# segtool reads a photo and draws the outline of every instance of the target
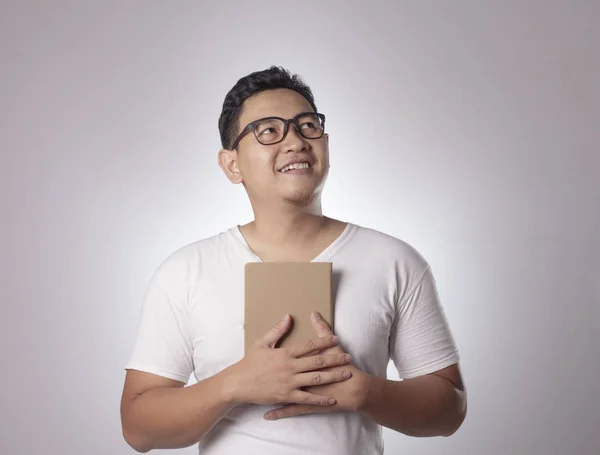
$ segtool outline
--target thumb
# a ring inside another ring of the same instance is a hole
[[[290,317],[287,313],[273,328],[269,330],[259,342],[258,344],[263,347],[273,348],[280,339],[288,330],[290,326]]]
[[[318,337],[324,337],[334,335],[329,325],[322,317],[318,312],[313,312],[311,316],[312,325]]]

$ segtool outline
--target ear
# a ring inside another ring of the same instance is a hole
[[[235,184],[239,184],[243,182],[242,176],[240,170],[238,166],[238,156],[237,151],[233,150],[221,149],[218,154],[218,162],[220,167],[231,182]]]

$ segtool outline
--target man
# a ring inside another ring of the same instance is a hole
[[[458,429],[466,415],[466,402],[457,349],[443,313],[429,265],[415,250],[402,241],[376,231],[323,216],[320,197],[329,171],[328,136],[325,132],[325,116],[317,111],[312,92],[299,78],[282,69],[273,67],[241,78],[225,98],[219,124],[223,149],[217,154],[220,167],[231,182],[245,186],[254,214],[254,221],[184,247],[173,253],[158,267],[149,285],[122,396],[121,412],[124,438],[140,453],[159,448],[179,448],[197,444],[204,455],[337,454],[382,454],[381,425],[412,436],[449,436]],[[244,356],[243,349],[243,264],[252,261],[328,261],[341,276],[335,304],[336,335],[318,314],[313,315],[314,338],[285,349],[275,346],[291,325],[287,315]],[[403,381],[385,380],[389,359],[394,362]],[[195,374],[198,383],[184,388],[191,373]]]

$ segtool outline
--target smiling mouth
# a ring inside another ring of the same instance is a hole
[[[310,169],[312,166],[307,161],[303,161],[305,162],[302,162],[290,164],[286,166],[279,170],[279,172],[283,173],[287,172],[291,170],[295,170]]]

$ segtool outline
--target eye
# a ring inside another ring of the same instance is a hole
[[[306,123],[302,123],[300,126],[301,129],[312,129],[316,128],[315,124],[312,122],[304,122]]]
[[[267,127],[265,128],[264,128],[258,132],[259,135],[272,134],[276,133],[275,128],[271,127]]]
[[[268,119],[270,120],[266,120],[259,122],[256,126],[256,132],[257,136],[263,136],[261,137],[272,136],[277,136],[280,132],[282,128],[279,121],[272,119]]]

